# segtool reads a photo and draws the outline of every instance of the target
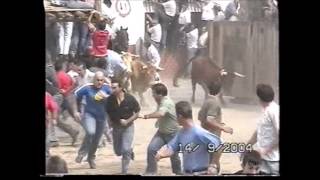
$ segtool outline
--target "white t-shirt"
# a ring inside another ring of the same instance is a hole
[[[190,48],[198,48],[198,28],[195,28],[195,29],[191,31],[188,33],[186,33],[187,41],[187,47]]]
[[[67,74],[72,78],[73,82],[76,82],[77,79],[76,78],[80,75],[78,73],[72,70],[70,70]]]
[[[155,47],[153,47],[155,46],[151,44],[148,49],[147,51],[147,55],[148,61],[149,62],[153,65],[157,67],[159,67],[161,58],[160,57],[159,53]]]
[[[161,26],[158,22],[158,24],[150,28],[149,29],[149,33],[151,33],[151,40],[155,41],[156,42],[160,42],[162,34]]]
[[[186,11],[180,13],[178,21],[179,24],[186,24],[191,23],[191,12],[190,10],[186,10]]]
[[[95,74],[96,73],[91,72],[90,70],[86,69],[85,72],[85,74],[83,78],[81,78],[79,74],[76,72],[72,70],[70,70],[67,74],[71,76],[73,80],[77,80],[78,78],[78,81],[79,85],[77,86],[81,86],[87,83],[91,83],[93,82],[93,78]]]
[[[214,21],[221,21],[225,20],[225,16],[223,12],[219,11],[218,13],[219,14],[214,17]]]
[[[176,2],[173,0],[169,0],[169,1],[162,3],[160,3],[164,6],[165,12],[166,14],[170,16],[174,16],[176,13]]]
[[[209,21],[214,19],[214,12],[213,10],[214,4],[211,0],[209,3],[202,7],[202,14],[201,19],[204,20]]]
[[[279,113],[279,105],[274,102],[271,102],[268,107],[267,106],[264,110],[263,117],[259,120],[257,128],[257,147],[260,148],[270,147],[274,142],[279,142],[279,123],[280,125],[279,118],[280,118]],[[261,157],[264,159],[270,161],[279,161],[279,148],[277,147],[269,153]]]

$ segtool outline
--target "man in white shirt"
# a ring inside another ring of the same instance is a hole
[[[147,21],[147,30],[150,34],[150,38],[152,42],[152,43],[157,49],[159,51],[161,39],[162,33],[161,25],[159,24],[158,20],[154,19],[149,19],[149,21]],[[150,26],[151,23],[151,28]],[[151,18],[150,16],[149,18]],[[148,18],[148,15],[147,16]]]
[[[205,0],[202,5],[201,23],[200,29],[201,31],[202,27],[206,27],[208,23],[208,22],[213,21],[215,16],[214,15],[214,2],[211,0]]]
[[[196,29],[194,25],[190,23],[187,27],[186,33],[187,43],[188,56],[187,61],[188,62],[195,56],[198,49],[198,46],[199,32],[197,27]],[[190,76],[191,71],[191,67],[192,63],[189,63],[187,68],[185,76]]]
[[[176,12],[176,8],[177,8],[175,0],[168,0],[168,1],[161,3],[164,8],[165,12],[167,15],[172,17],[175,16]]]
[[[71,70],[67,73],[73,80],[77,85],[77,87],[79,87],[85,84],[90,83],[92,82],[94,75],[94,73],[87,69],[84,63],[80,61],[79,61],[74,64],[71,64]]]
[[[214,2],[211,0],[206,0],[203,5],[202,8],[201,20],[208,21],[212,21],[214,18]]]
[[[223,21],[225,19],[225,15],[223,11],[222,10],[221,6],[217,4],[215,5],[214,6],[214,17],[213,21],[216,21],[214,22],[219,21]]]
[[[279,152],[279,105],[273,101],[274,99],[274,92],[271,86],[266,84],[258,84],[256,90],[257,95],[260,101],[260,103],[263,108],[263,114],[262,118],[258,121],[257,129],[254,133],[251,138],[248,142],[248,144],[257,144],[257,150],[261,155],[262,159],[263,159],[261,167],[261,171],[262,171],[268,174],[274,174],[279,175],[279,159],[280,161]]]
[[[191,23],[191,12],[188,8],[187,5],[183,4],[181,8],[180,14],[179,15],[178,22],[180,25],[184,25],[190,23]]]
[[[163,69],[159,67],[161,59],[159,53],[153,44],[148,40],[147,39],[144,43],[144,44],[147,49],[147,63],[148,63],[154,67],[155,67],[157,71],[159,71],[163,70]],[[160,76],[157,72],[155,76],[155,81],[160,81]]]
[[[159,23],[161,24],[162,32],[160,50],[162,51],[167,45],[167,37],[168,31],[171,27],[172,25],[172,21],[173,21],[176,14],[177,8],[175,0],[168,0],[167,2],[161,3],[154,2],[155,5],[158,5],[156,6],[154,6],[155,13],[156,15],[159,19]],[[163,8],[161,7],[162,5],[163,7]],[[163,10],[164,8],[164,12]]]

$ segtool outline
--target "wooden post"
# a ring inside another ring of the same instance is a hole
[[[94,8],[101,13],[102,12],[101,7],[101,0],[95,0]]]
[[[209,56],[213,61],[215,63],[219,66],[222,67],[223,65],[223,40],[222,42],[223,36],[223,31],[221,31],[221,22],[211,22],[209,23],[208,34],[208,41]]]

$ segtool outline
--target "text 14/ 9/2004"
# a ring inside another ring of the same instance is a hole
[[[221,151],[223,153],[238,153],[251,152],[253,149],[252,144],[238,143],[223,143],[216,147],[215,146],[214,144],[210,144],[210,142],[207,146],[207,151],[210,153]],[[181,153],[185,152],[190,153],[194,152],[199,149],[200,145],[199,144],[189,143],[184,146],[181,144],[179,144],[179,152]]]
[[[208,144],[207,148],[209,153],[220,151],[223,153],[238,153],[251,152],[253,150],[253,146],[252,144],[240,143],[222,143],[217,147],[216,148],[214,144]]]

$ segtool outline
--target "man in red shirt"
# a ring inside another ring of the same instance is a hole
[[[55,64],[56,75],[58,83],[59,90],[62,95],[63,95],[63,101],[61,105],[61,113],[65,111],[63,110],[68,110],[69,114],[74,118],[76,122],[80,122],[80,120],[76,115],[75,117],[75,112],[76,112],[73,105],[75,104],[75,98],[71,92],[74,90],[74,84],[72,79],[63,69],[63,62],[58,60]],[[57,126],[67,133],[72,137],[72,145],[74,145],[77,139],[79,132],[79,130],[74,129],[71,125],[66,123],[65,121],[58,117]]]
[[[101,21],[97,23],[97,27],[92,34],[92,46],[90,54],[93,56],[97,58],[99,58],[107,56],[107,50],[109,38],[109,32],[104,30],[106,26],[106,22],[105,21]]]
[[[48,126],[51,120],[55,124],[56,124],[56,120],[58,116],[58,106],[53,97],[52,97],[47,91],[45,95],[45,99],[46,117],[46,157],[47,159],[50,155],[49,150],[50,146],[50,142],[48,136]]]
[[[104,29],[106,29],[106,20],[102,18],[98,11],[92,11],[89,18],[88,19],[88,26],[91,33],[92,40],[91,38],[92,44],[91,42],[92,46],[89,49],[90,54],[93,58],[93,64],[91,65],[95,65],[98,58],[105,58],[107,55],[107,48],[109,43],[110,35],[108,31]],[[95,27],[91,21],[92,18],[95,13],[99,17],[98,21]]]

